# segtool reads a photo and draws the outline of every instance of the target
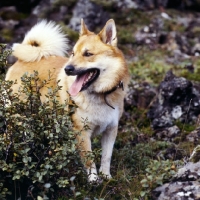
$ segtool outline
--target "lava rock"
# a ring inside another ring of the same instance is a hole
[[[157,138],[160,139],[168,141],[173,141],[173,137],[174,138],[180,134],[181,132],[179,128],[175,125],[173,126],[171,126],[166,128],[162,130],[159,130],[156,134]]]
[[[195,163],[191,162],[188,162],[186,165],[179,169],[176,175],[174,176],[173,181],[182,181],[180,182],[189,181],[195,181],[200,179],[200,162]]]
[[[114,2],[117,2],[117,6],[123,9],[132,8],[137,8],[142,10],[146,10],[153,9],[161,7],[184,9],[190,7],[190,8],[198,5],[198,0],[197,2],[192,0],[183,1],[179,0],[143,0],[144,1],[138,0],[114,0]]]
[[[155,200],[199,200],[200,198],[200,188],[199,181],[192,181],[182,182],[176,181],[178,182],[168,183],[167,183],[155,189],[152,194],[152,198]]]
[[[200,198],[200,187],[199,183],[200,179],[200,162],[194,163],[189,161],[186,165],[179,169],[176,175],[175,175],[170,183],[167,183],[155,189],[152,193],[153,199],[160,200],[190,200],[188,199],[195,200],[199,200]]]
[[[133,80],[132,80],[129,86],[129,90],[127,95],[125,99],[125,110],[132,109],[132,107],[144,108],[144,109],[148,108],[151,103],[153,99],[156,95],[156,88],[147,82],[143,82],[139,83]]]
[[[160,84],[158,88],[158,94],[156,99],[152,105],[147,115],[151,119],[153,128],[156,130],[157,129],[170,127],[174,125],[174,121],[178,119],[182,122],[196,122],[200,113],[200,93],[197,86],[193,85],[193,83],[183,77],[177,77],[171,72],[173,71],[168,71],[164,79]]]
[[[191,142],[195,144],[198,144],[200,140],[200,127],[199,127],[193,131],[186,136],[186,141],[187,139],[190,143]]]
[[[114,0],[115,5],[117,8],[124,9],[128,9],[135,8],[135,9],[139,7],[138,3],[134,1],[130,0]]]
[[[109,17],[108,13],[104,12],[102,7],[88,0],[79,0],[73,10],[73,15],[69,23],[69,27],[76,31],[79,31],[80,29],[80,19],[83,18],[85,23],[87,26],[89,30],[94,31],[95,27],[100,26],[102,26],[109,18]]]

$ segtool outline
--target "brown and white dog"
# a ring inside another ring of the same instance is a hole
[[[6,75],[6,80],[17,80],[17,83],[12,86],[14,93],[19,91],[21,84],[21,77],[26,73],[31,74],[35,71],[38,71],[40,80],[47,80],[50,71],[53,77],[47,86],[54,88],[59,79],[62,88],[59,92],[59,99],[60,103],[64,103],[70,96],[78,107],[72,117],[74,125],[74,129],[82,132],[77,138],[81,148],[81,155],[84,159],[85,152],[92,152],[91,141],[91,137],[102,133],[102,137],[101,141],[102,147],[102,155],[101,164],[99,172],[110,178],[110,165],[113,147],[118,131],[118,123],[123,111],[124,98],[127,90],[129,79],[129,75],[123,54],[117,47],[117,35],[114,20],[110,19],[100,33],[96,34],[88,30],[82,19],[81,24],[80,36],[74,47],[70,57],[66,59],[65,54],[68,49],[68,40],[62,32],[60,27],[53,22],[48,22],[44,20],[35,25],[26,35],[22,43],[13,45],[13,55],[18,59],[16,63],[10,67]],[[88,160],[85,165],[88,175],[90,181],[94,181],[98,179],[96,165],[92,160]],[[47,87],[40,88],[41,97],[41,101],[44,102],[48,91]],[[83,130],[82,118],[87,119],[90,129]],[[21,96],[22,100],[27,97]]]

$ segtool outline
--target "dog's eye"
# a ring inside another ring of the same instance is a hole
[[[87,51],[86,50],[83,54],[83,56],[88,57],[92,56],[93,54]]]
[[[72,50],[71,56],[73,57],[74,56],[74,52]]]

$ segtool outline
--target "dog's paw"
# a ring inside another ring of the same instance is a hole
[[[103,181],[102,177],[100,177],[96,174],[90,174],[88,178],[88,182],[94,186],[100,185]]]
[[[112,178],[111,174],[103,174],[103,176],[104,178],[109,180],[110,179]]]
[[[103,179],[107,179],[108,180],[112,178],[112,177],[109,171],[111,170],[106,170],[104,169],[103,171],[102,166],[99,171],[100,175]]]
[[[108,180],[112,178],[111,174],[106,174],[102,173],[100,174],[102,178]]]
[[[94,183],[98,181],[99,178],[97,174],[93,173],[92,173],[88,175],[88,180],[90,183]]]

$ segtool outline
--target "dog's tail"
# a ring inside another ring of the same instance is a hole
[[[25,62],[30,62],[39,61],[42,57],[55,56],[65,56],[69,47],[68,44],[68,40],[66,36],[62,31],[60,26],[51,21],[47,22],[46,20],[42,20],[42,21],[38,23],[26,34],[24,39],[22,43],[21,44],[17,43],[14,44],[12,50],[13,48],[13,55],[19,59]]]

